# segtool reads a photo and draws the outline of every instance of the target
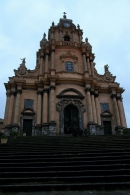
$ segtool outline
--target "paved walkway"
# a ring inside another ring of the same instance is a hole
[[[118,190],[116,191],[64,191],[66,192],[62,191],[57,191],[41,192],[14,192],[10,193],[12,192],[4,193],[0,192],[0,195],[130,195],[130,190],[122,191]]]

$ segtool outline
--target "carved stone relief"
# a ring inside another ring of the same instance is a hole
[[[18,69],[19,70],[14,70],[15,74],[15,76],[28,76],[28,71],[25,65],[25,61],[23,59],[22,64],[21,63]]]
[[[83,114],[85,111],[85,107],[82,101],[78,99],[60,99],[56,105],[56,109],[59,113],[59,125],[60,133],[63,134],[64,134],[64,111],[65,107],[69,105],[73,105],[77,107],[78,111],[79,125],[80,128],[83,129],[84,129],[84,123]]]
[[[77,65],[78,57],[74,55],[68,51],[67,53],[60,56],[60,57],[62,64],[61,66],[62,70],[60,71],[63,71],[64,70],[65,72],[65,62],[69,61],[73,62],[74,66],[74,72],[77,72]]]
[[[112,76],[112,75],[108,69],[110,67],[107,65],[104,66],[105,71],[104,76],[104,81],[109,82],[114,82],[115,80],[116,76]]]

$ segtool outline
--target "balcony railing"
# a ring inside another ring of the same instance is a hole
[[[80,47],[80,44],[75,42],[67,41],[58,41],[57,40],[56,45],[60,45],[63,46],[61,45],[66,46],[71,46]]]

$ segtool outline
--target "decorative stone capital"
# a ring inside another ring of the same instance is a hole
[[[85,92],[90,92],[92,90],[89,88],[85,88]]]
[[[86,52],[82,52],[82,55],[86,55]]]
[[[38,90],[37,93],[37,95],[42,95],[43,91]]]
[[[94,59],[91,57],[90,58],[90,62],[93,62]]]
[[[44,55],[40,55],[40,58],[44,58]]]
[[[96,93],[94,95],[96,99],[99,95],[100,94]]]
[[[6,96],[9,97],[10,97],[10,92],[6,92]]]
[[[91,91],[91,95],[95,95],[95,92],[93,91]]]
[[[43,93],[48,93],[49,92],[49,88],[45,88],[44,90],[43,88]]]
[[[112,99],[117,97],[117,95],[116,94],[112,94],[111,97]]]
[[[56,86],[55,88],[55,85],[51,85],[50,88],[50,90],[55,90]]]
[[[51,49],[51,52],[55,52],[55,49]]]
[[[15,95],[16,92],[15,91],[11,91],[10,94],[11,95]]]
[[[21,94],[22,92],[23,91],[19,89],[15,92],[18,94]]]
[[[117,100],[121,100],[121,96],[117,96],[116,98]]]

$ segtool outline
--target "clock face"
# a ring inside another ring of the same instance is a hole
[[[70,23],[65,22],[65,23],[62,24],[66,27],[70,27]]]

